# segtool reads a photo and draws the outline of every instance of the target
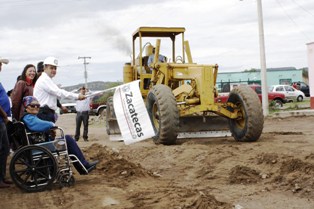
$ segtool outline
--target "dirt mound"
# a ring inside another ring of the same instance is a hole
[[[211,194],[207,191],[200,191],[195,189],[191,189],[186,187],[181,187],[171,186],[173,187],[158,185],[153,188],[142,188],[142,192],[133,193],[128,199],[134,204],[134,208],[148,209],[157,208],[166,208],[189,209],[228,209],[232,208],[232,205],[228,203],[219,201]]]
[[[308,160],[314,160],[314,153],[310,153],[309,155],[305,156],[305,158],[303,159]]]
[[[248,184],[257,183],[260,178],[259,172],[255,170],[245,166],[241,166],[237,165],[231,169],[229,176],[229,183],[232,184]]]
[[[218,201],[215,197],[215,196],[208,194],[204,194],[203,192],[199,192],[199,193],[192,203],[188,205],[183,207],[183,209],[229,209],[232,207],[231,204],[223,202]]]
[[[278,162],[278,154],[272,153],[263,153],[257,156],[257,164],[263,164],[261,163],[270,164],[274,164]]]
[[[86,156],[94,160],[98,160],[100,161],[97,165],[96,171],[92,174],[101,174],[110,177],[128,178],[133,177],[144,177],[153,176],[151,172],[143,168],[140,164],[136,164],[127,160],[122,156],[120,155],[118,150],[110,148],[106,146],[102,146],[99,144],[92,144],[89,148],[85,150]]]
[[[279,183],[280,186],[285,188],[295,193],[299,193],[301,196],[314,197],[314,181],[313,177],[314,173],[314,165],[313,163],[305,162],[299,159],[289,159],[291,160],[284,161],[281,166],[280,169],[280,175],[279,175],[275,177],[275,182]]]
[[[281,173],[282,174],[288,174],[294,172],[298,172],[307,174],[311,174],[310,175],[314,173],[314,165],[310,163],[304,162],[302,160],[298,159],[290,159],[292,160],[284,161],[282,164],[281,169],[280,167]]]

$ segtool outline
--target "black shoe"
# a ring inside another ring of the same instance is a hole
[[[2,180],[0,183],[0,189],[3,188],[9,188],[10,186],[11,185],[4,183]]]
[[[87,139],[87,138],[83,140],[85,141],[90,141]]]
[[[13,184],[13,182],[9,180],[4,179],[3,182],[6,184]]]
[[[96,168],[96,165],[91,165],[87,168],[86,168],[88,172],[89,173]]]
[[[79,141],[79,138],[75,138],[76,141]]]
[[[89,162],[89,166],[94,165],[95,165],[100,162],[98,161],[100,160],[94,160],[96,161]]]
[[[85,167],[88,172],[88,173],[95,169],[97,164],[99,161],[97,160],[92,162],[91,162],[86,166]]]

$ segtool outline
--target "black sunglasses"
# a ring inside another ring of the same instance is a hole
[[[33,108],[39,108],[41,106],[38,104],[29,104],[31,105],[27,105]]]

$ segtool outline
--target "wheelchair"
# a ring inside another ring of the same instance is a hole
[[[84,174],[88,174],[88,172],[78,158],[74,155],[68,154],[67,145],[64,132],[60,127],[54,127],[48,132],[31,132],[27,131],[23,123],[24,122],[16,121],[11,124],[11,129],[8,133],[12,149],[14,153],[11,160],[9,168],[11,178],[15,185],[25,192],[38,192],[46,190],[52,187],[53,183],[58,183],[62,187],[72,186],[75,182],[71,165],[74,163],[76,168],[80,168]]]

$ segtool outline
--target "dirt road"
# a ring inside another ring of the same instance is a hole
[[[74,186],[60,189],[56,184],[51,190],[38,193],[25,193],[14,186],[8,189],[0,189],[1,209],[34,208],[71,208],[84,209],[88,208],[103,209],[156,209],[227,209],[231,208],[256,209],[314,209],[314,117],[291,117],[282,119],[278,118],[269,118],[265,120],[264,130],[260,140],[254,143],[238,143],[231,137],[204,139],[189,139],[179,140],[177,146],[170,146],[156,145],[150,140],[127,146],[120,142],[111,142],[105,132],[105,126],[103,122],[94,120],[90,126],[90,142],[79,141],[79,145],[83,148],[87,158],[101,160],[96,170],[86,177],[75,173],[76,182]],[[61,116],[58,122],[59,126],[64,128],[67,133],[73,134],[75,125],[74,114],[67,114]]]

